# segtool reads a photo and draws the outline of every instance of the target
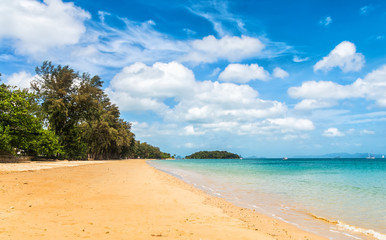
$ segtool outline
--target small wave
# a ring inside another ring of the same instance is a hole
[[[345,235],[345,236],[355,239],[361,240],[362,238],[357,237],[349,234],[334,230],[331,229],[328,231],[332,232]]]
[[[353,232],[362,234],[373,237],[380,240],[386,240],[386,235],[383,234],[375,231],[371,229],[365,229],[354,226],[349,225],[338,221],[338,222],[337,226],[341,228],[341,229],[348,230]]]
[[[375,231],[371,229],[366,229],[358,227],[343,223],[344,222],[332,220],[324,217],[313,215],[315,214],[308,213],[312,218],[325,222],[329,224],[332,224],[336,226],[341,230],[344,230],[356,233],[362,234],[381,240],[386,240],[386,235],[383,234]],[[350,235],[350,237],[355,237],[351,235]],[[331,231],[335,232],[336,231],[330,230]]]

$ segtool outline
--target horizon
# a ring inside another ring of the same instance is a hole
[[[55,0],[5,0],[0,3],[0,70],[2,83],[26,88],[35,76],[34,69],[47,59],[56,65],[68,65],[78,71],[100,76],[104,82],[103,89],[119,108],[123,119],[132,123],[132,130],[138,140],[159,147],[164,152],[184,156],[199,151],[218,149],[236,153],[242,156],[262,155],[269,158],[302,155],[322,155],[341,152],[352,153],[356,152],[385,154],[386,133],[386,2],[378,0],[332,1],[298,1],[292,4],[285,0],[240,2],[235,0],[181,1],[174,0],[166,2],[132,0],[128,1],[78,0],[71,1]]]

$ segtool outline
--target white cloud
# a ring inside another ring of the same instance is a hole
[[[297,109],[309,109],[327,107],[334,105],[337,100],[353,98],[364,98],[375,101],[380,107],[386,107],[386,65],[384,65],[379,68],[366,75],[363,79],[359,78],[351,84],[347,85],[343,85],[329,81],[318,81],[320,82],[313,81],[303,82],[300,87],[291,87],[288,91],[289,95],[294,98],[301,98],[305,99],[297,105]]]
[[[62,0],[5,0],[0,2],[0,41],[2,48],[13,53],[9,56],[5,54],[0,55],[0,61],[9,60],[12,55],[18,56],[23,55],[29,60],[41,62],[48,59],[55,63],[70,64],[73,68],[88,72],[101,73],[108,67],[123,67],[136,62],[143,62],[149,64],[156,62],[167,62],[174,60],[189,62],[194,64],[215,62],[219,60],[236,61],[258,56],[263,57],[271,57],[280,54],[289,48],[285,44],[272,42],[264,37],[258,38],[243,36],[237,37],[230,33],[218,39],[213,36],[209,36],[195,40],[176,40],[171,36],[154,30],[155,21],[151,20],[137,22],[102,11],[98,12],[99,21],[91,21],[91,14],[70,2],[62,2]],[[243,22],[238,19],[228,16],[230,20],[235,22],[239,30],[243,29]],[[219,16],[223,16],[226,11],[226,4],[220,7]],[[111,22],[119,22],[120,28],[107,24]],[[262,52],[266,45],[270,46],[268,50]]]
[[[32,75],[29,73],[23,71],[21,72],[12,74],[12,75],[7,78],[7,80],[6,84],[13,86],[15,86],[22,89],[25,88],[30,88],[30,84],[31,82],[36,76]]]
[[[106,91],[114,103],[118,105],[122,111],[153,111],[163,118],[165,123],[172,123],[180,125],[179,132],[173,124],[173,131],[177,131],[175,134],[194,135],[201,135],[211,131],[223,131],[235,134],[258,133],[297,131],[309,131],[313,129],[312,122],[308,120],[283,117],[288,110],[285,104],[277,101],[269,101],[258,98],[258,92],[249,86],[230,83],[222,83],[210,81],[196,81],[193,72],[179,63],[172,62],[170,63],[156,63],[152,66],[148,66],[142,63],[136,63],[125,68],[114,77]],[[175,104],[168,104],[168,99],[173,99]]]
[[[45,0],[43,2],[32,0],[4,0],[0,2],[0,39],[8,38],[12,39],[12,43],[17,52],[24,54],[36,54],[41,52],[45,52],[49,49],[53,47],[75,44],[79,42],[81,36],[85,33],[86,29],[84,25],[84,21],[90,19],[90,14],[70,2],[65,4],[60,0]]]
[[[289,75],[289,73],[279,67],[276,67],[273,71],[273,75],[274,77],[283,79],[288,77]]]
[[[179,95],[179,93],[184,94],[190,90],[195,83],[194,75],[192,71],[185,67],[181,64],[176,62],[164,63],[157,62],[150,67],[142,63],[136,63],[124,68],[121,72],[116,75],[111,82],[111,86],[112,88],[130,92],[137,97],[151,97],[160,98],[175,97]]]
[[[176,40],[167,35],[154,30],[154,21],[150,20],[142,22],[131,21],[125,18],[115,16],[106,12],[98,12],[100,21],[85,25],[85,21],[90,18],[90,14],[71,3],[63,3],[59,0],[47,0],[43,3],[32,0],[6,0],[0,2],[0,43],[9,51],[8,45],[15,50],[16,55],[21,54],[25,55],[29,60],[42,61],[49,59],[53,62],[70,65],[74,68],[84,71],[99,73],[106,67],[122,67],[135,62],[141,62],[152,63],[156,61],[170,61],[188,53],[191,49],[189,43]],[[107,17],[116,22],[120,20],[121,29],[107,25]],[[4,60],[9,56],[3,55],[0,60]]]
[[[330,52],[328,56],[325,57],[314,65],[314,70],[315,72],[319,70],[326,71],[330,71],[333,67],[338,67],[344,72],[357,71],[361,70],[365,62],[364,56],[360,53],[356,53],[356,47],[352,42],[344,41],[339,44]]]
[[[364,79],[363,80],[359,78],[359,79],[352,84],[358,92],[360,89],[365,94],[367,99],[370,99],[376,101],[376,102],[379,106],[386,107],[386,93],[385,95],[386,89],[386,65],[384,65],[379,68],[366,75]]]
[[[364,129],[365,130],[361,130],[360,133],[362,135],[371,135],[375,134],[375,132],[370,130]]]
[[[295,55],[293,58],[293,62],[300,63],[300,62],[304,62],[309,60],[309,57],[300,58],[300,57]]]
[[[336,101],[332,100],[326,100],[318,99],[320,100],[312,99],[305,99],[295,105],[294,109],[299,110],[310,110],[322,108],[327,108],[336,105]]]
[[[195,40],[191,42],[192,49],[187,55],[182,58],[182,61],[192,62],[199,63],[210,63],[218,61],[220,59],[224,59],[232,62],[241,60],[259,55],[265,46],[258,38],[249,37],[244,35],[240,37],[234,36],[225,36],[222,38],[218,39],[211,35],[206,37],[201,40]]]
[[[111,14],[107,12],[102,11],[98,11],[99,18],[101,22],[105,22],[105,16],[111,16]]]
[[[177,62],[163,63],[158,62],[149,67],[142,63],[136,63],[126,67],[111,80],[109,88],[106,89],[113,101],[119,103],[122,110],[127,111],[133,110],[138,111],[151,110],[157,112],[165,112],[168,108],[163,101],[168,98],[180,98],[189,93],[195,85],[195,80],[192,71]]]
[[[113,16],[105,15],[105,17],[111,17],[116,21],[120,21],[125,26],[122,30],[110,26],[103,22],[94,24],[96,25],[89,28],[83,38],[81,43],[70,47],[61,49],[61,52],[54,52],[50,59],[57,59],[61,62],[68,62],[68,64],[80,66],[81,69],[96,72],[89,68],[108,67],[123,67],[136,62],[154,63],[156,61],[161,61],[165,60],[176,59],[185,54],[191,49],[188,43],[172,39],[167,35],[154,30],[154,21],[149,21],[139,22],[131,21],[125,18],[120,18]]]
[[[244,25],[245,25],[243,21],[228,11],[228,1],[208,1],[202,2],[198,1],[194,1],[191,7],[188,8],[192,13],[204,18],[212,24],[214,29],[219,36],[233,35],[233,32],[237,29],[241,33],[246,32]]]
[[[360,14],[362,15],[366,15],[374,9],[375,8],[371,5],[367,5],[360,8]]]
[[[184,132],[181,134],[191,136],[197,136],[205,134],[205,132],[201,131],[201,132],[196,130],[194,126],[193,125],[189,125],[185,127],[184,128]]]
[[[215,77],[220,73],[221,69],[218,67],[214,69],[210,75],[211,77]]]
[[[267,120],[269,121],[275,125],[281,126],[286,128],[284,129],[299,130],[307,131],[314,130],[314,127],[315,129],[313,122],[307,119],[287,118],[281,118],[277,119],[271,119]]]
[[[224,71],[220,73],[219,77],[219,81],[220,80],[227,82],[246,83],[252,80],[261,80],[265,81],[269,79],[269,73],[262,67],[257,64],[251,64],[249,65],[245,64],[229,64],[225,69]]]
[[[9,62],[7,61],[11,62],[9,61],[15,61],[16,59],[16,57],[12,55],[8,54],[0,54],[0,61]]]
[[[328,16],[323,18],[318,22],[322,25],[325,26],[327,26],[331,24],[333,20],[332,20],[331,16]]]
[[[274,101],[267,101],[257,98],[258,93],[248,85],[238,85],[230,83],[221,83],[209,81],[202,82],[197,82],[193,96],[184,98],[175,108],[171,117],[173,119],[185,122],[186,121],[196,123],[206,123],[210,122],[219,123],[220,121],[225,122],[253,121],[259,119],[281,115],[287,110],[286,106],[282,103]]]
[[[336,99],[343,99],[351,97],[358,97],[363,96],[362,91],[358,92],[351,91],[354,90],[352,85],[341,85],[337,83],[330,81],[318,81],[320,82],[312,81],[302,82],[302,85],[299,87],[291,87],[288,91],[289,95],[294,98],[318,99],[329,99],[327,100]]]
[[[327,129],[323,132],[323,136],[330,137],[340,137],[344,136],[344,133],[340,132],[337,128],[329,128]]]

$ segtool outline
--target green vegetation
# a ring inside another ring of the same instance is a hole
[[[120,118],[120,113],[118,107],[112,103],[102,89],[103,81],[97,76],[91,77],[88,73],[79,74],[68,66],[55,66],[50,62],[45,61],[42,66],[36,68],[37,78],[31,83],[32,93],[25,89],[19,90],[4,84],[0,84],[0,154],[19,154],[51,158],[68,159],[111,159],[134,158],[171,158],[170,154],[161,152],[159,148],[135,140],[135,135],[131,131],[131,123],[127,122]]]
[[[14,155],[18,152],[28,155],[54,155],[61,152],[61,148],[59,144],[58,139],[52,131],[43,128],[42,121],[37,117],[38,113],[38,108],[36,95],[30,93],[26,90],[17,90],[2,83],[0,86],[0,154],[10,154]]]
[[[239,155],[232,153],[224,151],[199,151],[201,152],[197,152],[185,157],[187,159],[239,159],[240,157]]]

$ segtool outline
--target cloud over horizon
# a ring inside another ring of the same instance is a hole
[[[183,123],[190,123],[184,127],[187,134],[200,135],[208,131],[232,131],[239,134],[246,134],[245,130],[258,133],[264,130],[296,131],[309,131],[314,129],[311,120],[284,117],[287,110],[286,104],[276,101],[263,100],[258,97],[259,93],[248,85],[238,85],[231,83],[221,83],[214,81],[197,81],[192,71],[181,64],[176,62],[164,63],[156,62],[151,67],[139,62],[126,67],[114,77],[106,91],[114,103],[118,105],[122,111],[154,111],[168,122]],[[173,104],[169,104],[172,98]]]
[[[363,79],[359,78],[351,84],[343,85],[330,81],[304,81],[300,87],[292,87],[288,89],[288,94],[293,98],[298,98],[305,99],[298,103],[295,108],[302,109],[313,109],[329,107],[335,105],[338,100],[354,98],[363,98],[375,101],[380,107],[386,107],[386,94],[385,96],[386,88],[386,64],[367,74]]]

